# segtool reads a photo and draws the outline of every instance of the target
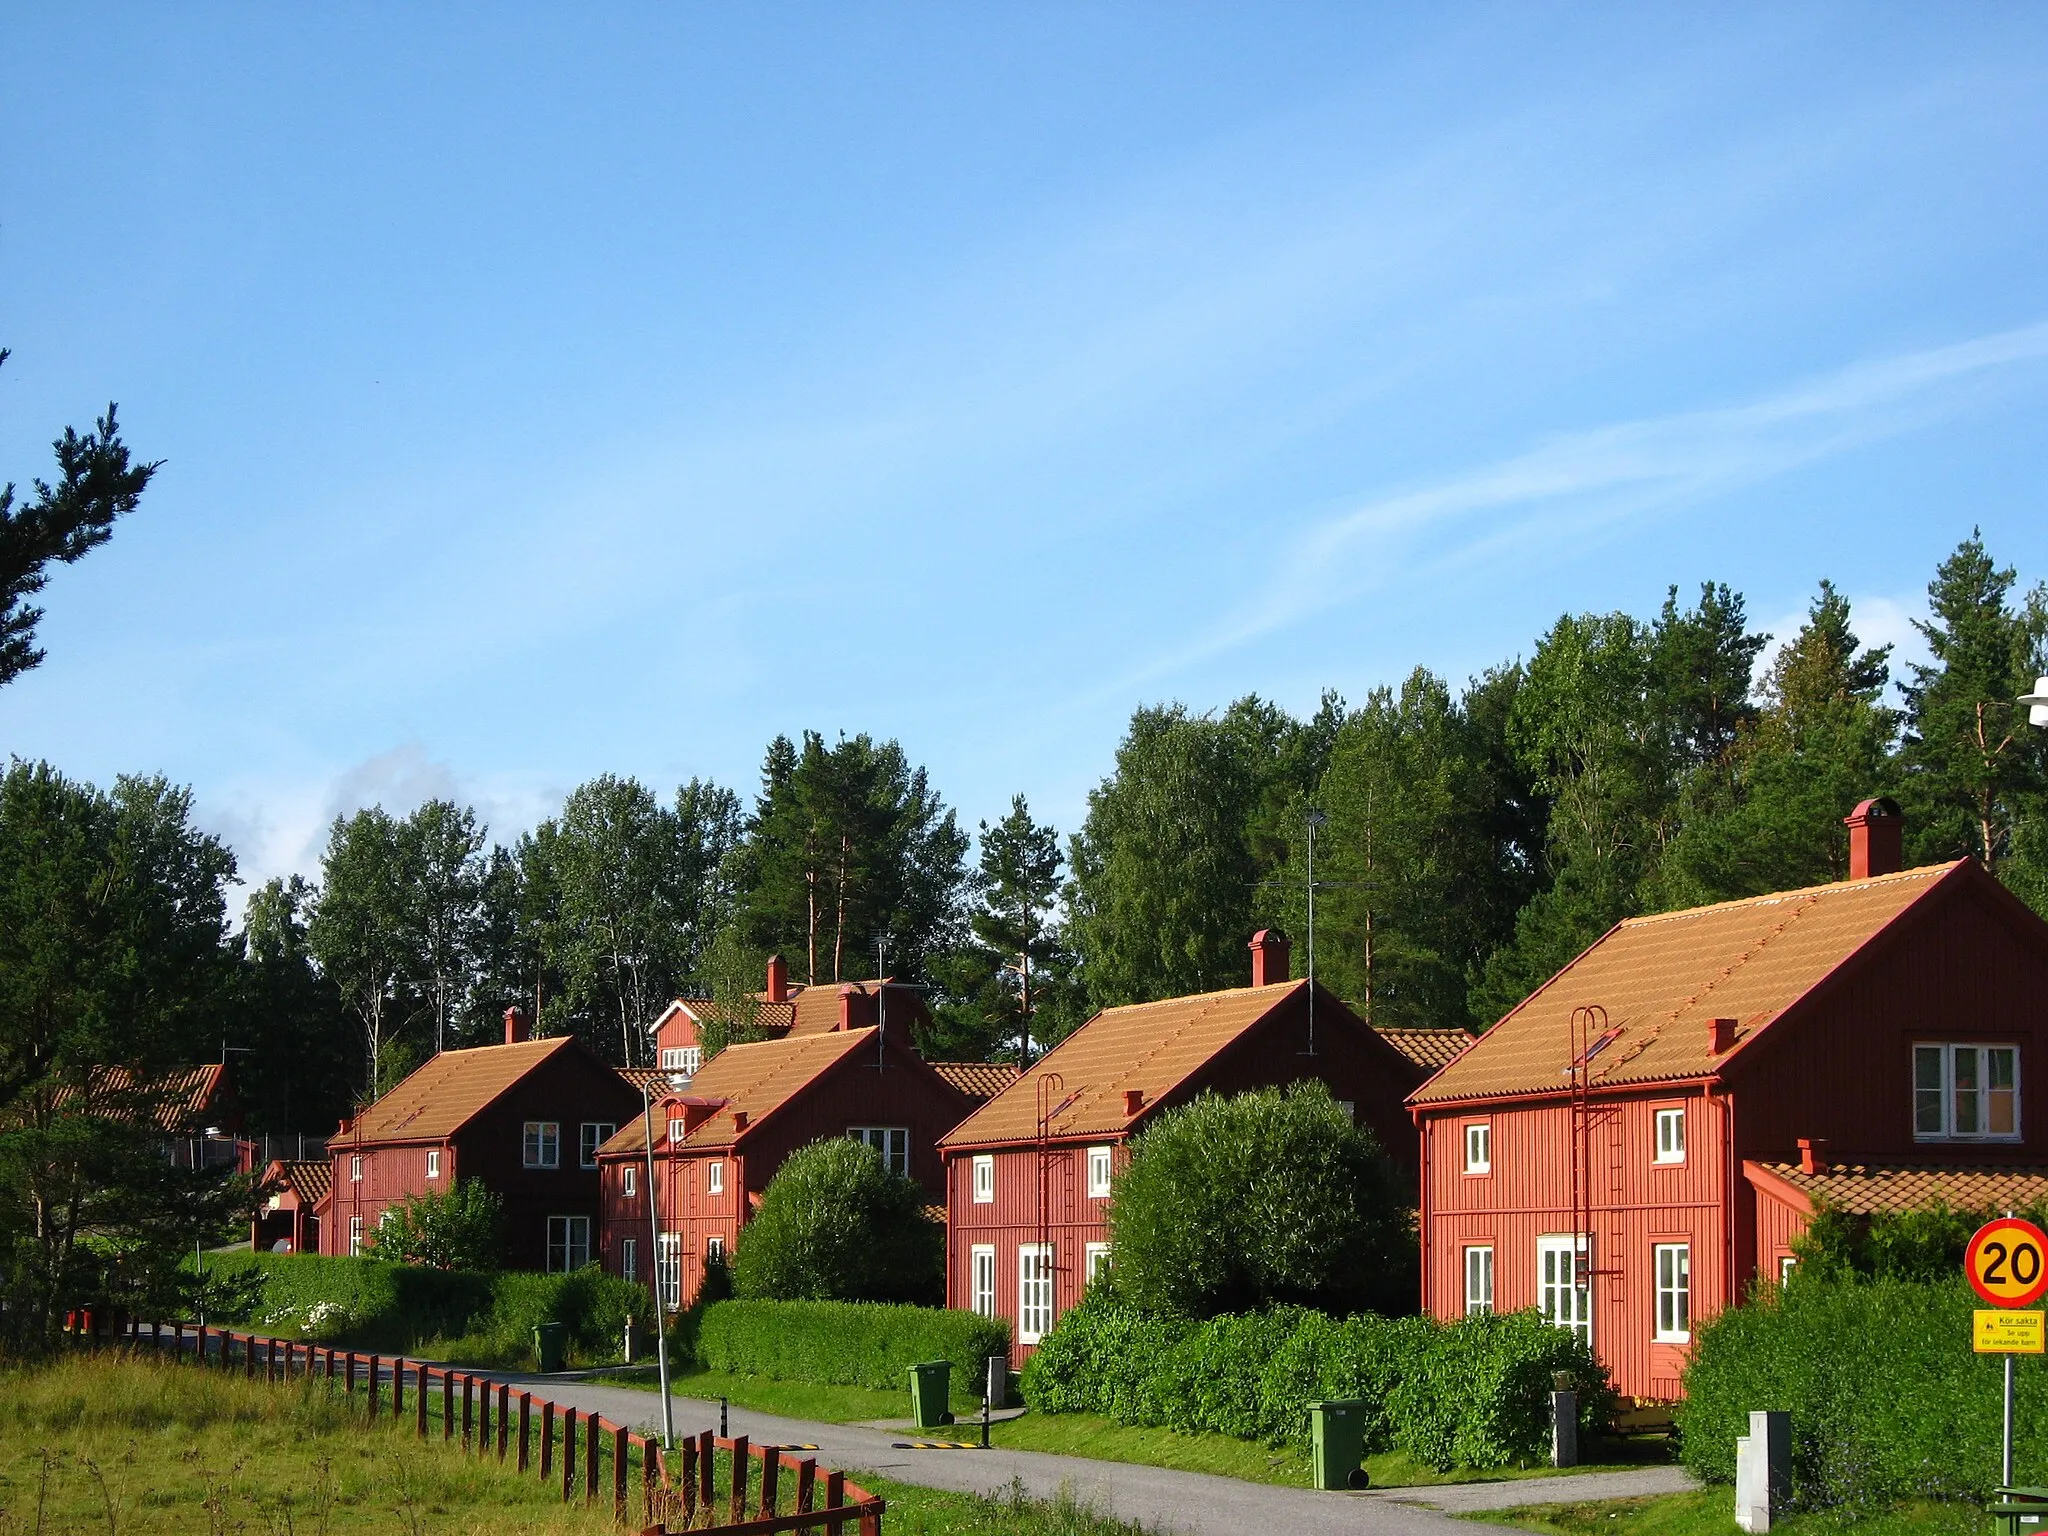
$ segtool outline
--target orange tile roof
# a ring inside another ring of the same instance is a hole
[[[684,1095],[688,1099],[721,1101],[716,1111],[699,1124],[681,1145],[688,1151],[729,1147],[794,1098],[828,1068],[862,1048],[873,1046],[874,1029],[858,1029],[729,1046],[717,1054],[695,1075]],[[644,1151],[646,1145],[643,1120],[638,1116],[619,1129],[600,1151],[606,1155]],[[746,1112],[750,1121],[745,1133],[734,1129],[734,1112]]]
[[[976,1105],[987,1102],[1020,1078],[1021,1070],[1016,1063],[947,1062],[936,1061],[929,1063],[941,1078],[964,1094]]]
[[[1709,1052],[1709,1019],[1737,1019],[1737,1048],[1754,1037],[1906,910],[1965,867],[1967,860],[1888,875],[1625,920],[1557,974],[1410,1097],[1413,1104],[1564,1090],[1572,1061],[1571,1016],[1581,1004],[1604,1007],[1609,1040],[1592,1058],[1593,1086],[1657,1082],[1713,1074],[1729,1057]]]
[[[307,1208],[313,1206],[328,1194],[332,1181],[332,1164],[328,1161],[275,1160],[265,1170],[266,1176],[278,1178]]]
[[[1241,988],[1104,1010],[1072,1033],[1004,1090],[939,1141],[942,1147],[1032,1140],[1038,1133],[1038,1084],[1056,1075],[1060,1085],[1047,1090],[1051,1135],[1062,1137],[1124,1133],[1136,1117],[1125,1112],[1126,1090],[1142,1092],[1141,1115],[1308,982],[1294,981],[1257,988]],[[1332,996],[1327,1006],[1344,1007]]]
[[[1371,1026],[1377,1034],[1410,1060],[1432,1072],[1446,1065],[1477,1037],[1460,1028],[1387,1027]]]
[[[1745,1163],[1744,1170],[1752,1183],[1777,1197],[1782,1193],[1770,1187],[1773,1180],[1803,1198],[1808,1210],[1822,1203],[1845,1214],[1858,1215],[1924,1209],[1943,1204],[1957,1211],[2022,1209],[2048,1202],[2048,1166],[1973,1166],[1957,1164],[1899,1163],[1836,1164],[1811,1174],[1802,1172],[1799,1163]]]
[[[206,1116],[215,1108],[214,1101],[226,1084],[226,1066],[215,1063],[171,1066],[145,1071],[140,1077],[128,1066],[114,1066],[95,1069],[86,1093],[86,1102],[94,1113],[121,1115],[141,1100],[150,1120],[160,1129],[171,1132],[192,1132],[202,1128]]]
[[[636,1093],[650,1088],[657,1097],[669,1089],[669,1073],[659,1068],[629,1068],[614,1069]]]
[[[445,1052],[433,1057],[361,1113],[350,1130],[336,1139],[347,1142],[438,1140],[450,1136],[475,1115],[558,1052],[573,1048],[573,1036],[559,1037]]]

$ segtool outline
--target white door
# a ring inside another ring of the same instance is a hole
[[[1558,1326],[1571,1329],[1591,1346],[1592,1323],[1588,1249],[1585,1240],[1565,1234],[1538,1237],[1538,1308],[1545,1317]]]

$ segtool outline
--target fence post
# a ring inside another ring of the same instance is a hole
[[[731,1520],[736,1523],[744,1518],[750,1473],[747,1435],[733,1437],[730,1443],[730,1494],[729,1507]]]
[[[772,1517],[776,1512],[781,1452],[772,1448],[764,1448],[761,1452],[762,1467],[761,1472],[760,1512],[763,1517]]]
[[[242,1334],[244,1374],[246,1380],[253,1380],[255,1376],[255,1340],[252,1334]]]
[[[795,1510],[800,1513],[807,1513],[812,1510],[815,1490],[816,1463],[814,1458],[806,1457],[796,1463],[796,1481]]]
[[[352,1350],[344,1352],[343,1367],[344,1396],[352,1398],[356,1382],[357,1354]]]
[[[492,1416],[491,1411],[492,1383],[487,1380],[479,1380],[477,1395],[477,1432],[475,1446],[476,1453],[480,1456],[488,1455],[491,1443]]]
[[[428,1437],[429,1382],[428,1368],[424,1363],[416,1362],[415,1403],[416,1436],[423,1441]]]
[[[470,1450],[473,1444],[475,1381],[474,1375],[463,1373],[461,1391],[461,1438],[464,1451]]]
[[[373,1353],[369,1356],[367,1366],[367,1407],[369,1420],[375,1422],[378,1412],[379,1383],[381,1372],[381,1356]]]
[[[511,1390],[508,1383],[499,1383],[497,1390],[496,1419],[496,1448],[497,1458],[501,1464],[506,1458],[508,1443],[508,1422]]]
[[[602,1421],[599,1415],[593,1413],[585,1416],[584,1476],[586,1505],[594,1503],[598,1492],[600,1472],[601,1429]]]
[[[859,1523],[859,1536],[881,1536],[881,1519],[882,1513],[879,1500],[870,1497],[862,1506]]]
[[[569,1502],[573,1495],[576,1466],[576,1438],[577,1410],[572,1406],[563,1406],[562,1411],[562,1425],[561,1498],[564,1503]]]
[[[553,1456],[553,1435],[555,1406],[551,1399],[543,1399],[540,1405],[539,1447],[539,1475],[542,1480],[548,1480],[551,1475]]]
[[[686,1437],[681,1443],[682,1462],[681,1467],[681,1488],[687,1522],[693,1522],[700,1503],[699,1445],[696,1437]],[[702,1501],[709,1507],[707,1499]]]
[[[531,1393],[523,1390],[519,1393],[517,1450],[516,1455],[516,1472],[525,1473],[530,1465],[529,1440]]]
[[[394,1358],[392,1369],[392,1412],[394,1419],[401,1417],[404,1411],[404,1373],[405,1361],[402,1355]]]
[[[836,1469],[827,1471],[824,1508],[828,1511],[840,1508],[844,1501],[844,1473]]]
[[[656,1502],[660,1453],[654,1440],[649,1437],[641,1440],[644,1519],[651,1523],[657,1519]]]
[[[711,1510],[716,1498],[715,1479],[715,1437],[712,1431],[704,1430],[698,1437],[698,1463],[700,1502],[707,1515]]]
[[[443,1436],[444,1442],[452,1440],[454,1431],[454,1398],[455,1372],[445,1369],[442,1373],[442,1404]]]

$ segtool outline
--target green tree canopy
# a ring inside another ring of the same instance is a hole
[[[944,1289],[944,1229],[923,1214],[924,1194],[914,1182],[889,1170],[876,1150],[848,1138],[834,1136],[792,1152],[763,1193],[759,1209],[744,1231],[733,1265],[738,1296],[754,1300],[837,1300],[940,1304]]]
[[[388,1207],[372,1237],[371,1248],[376,1257],[437,1269],[492,1272],[503,1265],[503,1199],[476,1179],[460,1179],[450,1190],[410,1196]]]

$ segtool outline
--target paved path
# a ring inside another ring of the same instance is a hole
[[[1680,1468],[1353,1493],[1325,1493],[1142,1465],[1015,1450],[911,1451],[895,1448],[908,1434],[861,1424],[835,1425],[782,1418],[735,1407],[730,1410],[730,1430],[759,1443],[816,1445],[820,1462],[852,1472],[873,1471],[898,1482],[982,1494],[1020,1483],[1029,1495],[1044,1498],[1067,1489],[1077,1498],[1158,1531],[1193,1536],[1278,1536],[1281,1532],[1332,1536],[1473,1536],[1473,1528],[1427,1505],[1466,1510],[1670,1492],[1693,1486]],[[546,1376],[505,1375],[499,1378],[635,1428],[659,1431],[660,1409],[656,1392]],[[678,1435],[718,1427],[718,1404],[679,1396],[674,1399]],[[971,1425],[953,1431],[970,1439]]]

